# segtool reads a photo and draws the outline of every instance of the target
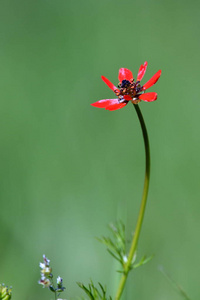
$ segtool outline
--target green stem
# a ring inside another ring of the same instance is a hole
[[[141,127],[144,141],[145,150],[146,162],[145,175],[143,192],[140,209],[134,234],[129,253],[127,261],[124,268],[124,272],[121,278],[115,300],[119,300],[122,294],[128,275],[129,272],[131,268],[131,264],[136,250],[139,238],[143,220],[144,216],[147,199],[149,185],[150,171],[150,149],[149,144],[148,135],[145,123],[140,109],[138,104],[133,104],[140,122]]]

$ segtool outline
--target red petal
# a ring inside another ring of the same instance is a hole
[[[137,79],[137,81],[141,81],[146,71],[148,63],[146,62],[144,62],[144,64],[140,66],[140,68],[138,72]]]
[[[125,79],[129,81],[133,79],[133,75],[131,71],[130,70],[125,68],[121,68],[119,71],[119,73],[118,78],[121,83],[123,79],[124,81]]]
[[[105,108],[107,110],[112,111],[123,108],[123,107],[127,105],[127,103],[121,103],[117,104],[111,105]]]
[[[113,104],[111,103],[116,104],[120,103],[119,102],[118,99],[103,99],[105,100],[101,100],[91,104],[92,106],[102,108],[106,108],[107,106]]]
[[[151,102],[156,100],[157,98],[157,93],[153,92],[148,92],[150,93],[145,93],[141,95],[138,97],[139,99],[147,102]]]
[[[128,104],[126,103],[119,103],[119,100],[117,99],[103,99],[105,100],[101,100],[91,104],[91,105],[95,107],[104,108],[108,110],[116,110],[121,108],[125,106],[126,105]]]
[[[128,101],[132,100],[132,97],[128,95],[124,95],[123,98],[123,99]]]
[[[108,87],[114,91],[116,90],[119,91],[116,86],[109,81],[106,77],[102,76],[101,75],[102,80],[108,85]]]
[[[149,88],[156,83],[159,78],[161,74],[161,70],[159,70],[148,82],[143,85],[143,90],[145,90]]]

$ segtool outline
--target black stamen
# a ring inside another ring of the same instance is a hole
[[[122,80],[121,84],[121,88],[126,88],[130,86],[130,81],[126,80]]]

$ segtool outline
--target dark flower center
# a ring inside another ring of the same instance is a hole
[[[130,81],[126,80],[123,80],[121,83],[121,88],[128,88],[130,85],[131,84]]]
[[[119,98],[121,102],[123,98],[123,96],[128,96],[132,98],[132,99],[137,98],[138,98],[140,92],[142,92],[142,88],[140,84],[140,81],[134,82],[134,79],[130,81],[125,79],[123,80],[118,85],[119,91],[115,91],[116,94]],[[126,100],[126,97],[125,98]]]

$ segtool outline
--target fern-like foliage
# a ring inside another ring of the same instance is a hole
[[[115,224],[109,224],[109,228],[112,234],[112,238],[103,236],[103,237],[97,239],[107,247],[107,250],[111,255],[113,257],[119,262],[122,268],[122,270],[118,270],[118,272],[123,273],[128,259],[127,252],[127,245],[128,243],[125,236],[125,225],[120,221]],[[145,264],[151,260],[153,256],[148,257],[144,256],[141,258],[139,262],[136,262],[136,252],[131,263],[130,269],[134,269],[139,267]]]
[[[115,224],[117,225],[111,224],[113,223],[109,224],[109,228],[112,234],[113,238],[102,236],[104,237],[98,238],[98,242],[99,241],[105,245],[106,245],[107,249],[108,252],[118,261],[119,261],[122,266],[123,267],[126,262],[126,247],[125,230],[125,226],[121,221],[117,223]]]
[[[78,286],[86,293],[89,298],[89,299],[94,300],[112,300],[112,299],[109,295],[109,298],[106,294],[106,288],[103,287],[101,283],[97,283],[99,284],[99,287],[95,287],[92,281],[88,284],[88,287],[86,287],[83,283],[77,282]],[[84,299],[86,298],[81,298]]]

